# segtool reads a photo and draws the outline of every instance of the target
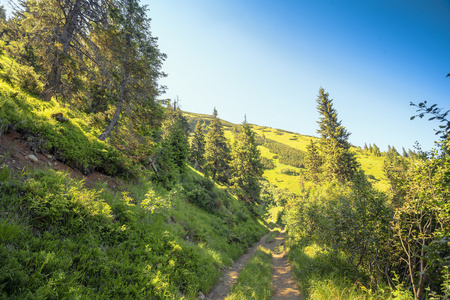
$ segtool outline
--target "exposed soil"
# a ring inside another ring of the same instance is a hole
[[[291,268],[287,259],[287,253],[284,246],[284,237],[285,233],[283,230],[275,240],[275,243],[273,253],[273,268],[272,279],[274,287],[274,294],[272,299],[304,299],[293,278],[293,274]],[[275,251],[278,249],[282,250],[279,252]]]
[[[240,273],[252,256],[254,252],[258,247],[260,245],[267,248],[267,245],[265,244],[265,240],[269,233],[267,233],[244,254],[229,268],[224,273],[219,282],[214,288],[206,297],[206,299],[216,300],[217,299],[223,299],[230,293],[232,288],[236,283]]]
[[[26,168],[49,168],[60,171],[65,171],[69,173],[71,177],[79,179],[85,179],[85,187],[92,187],[97,183],[102,182],[106,182],[109,188],[114,189],[119,189],[122,184],[120,180],[98,172],[94,172],[88,176],[83,175],[81,172],[66,165],[59,161],[52,154],[35,153],[31,150],[29,148],[22,134],[15,132],[6,134],[0,134],[0,169],[4,163],[5,164],[14,171],[19,172]],[[28,155],[33,155],[38,159],[35,161]]]
[[[224,274],[212,291],[206,296],[206,299],[215,300],[223,299],[230,293],[232,288],[236,283],[240,273],[253,255],[258,246],[261,245],[262,247],[270,249],[273,253],[273,269],[272,280],[274,288],[274,294],[273,299],[303,299],[303,298],[293,279],[293,275],[289,264],[287,260],[287,254],[284,248],[284,238],[285,232],[282,231],[274,242],[266,243],[266,238],[269,234],[264,235],[259,242],[255,243],[247,252],[239,258],[239,260],[233,263],[232,267],[225,271]],[[277,251],[281,249],[283,251]]]

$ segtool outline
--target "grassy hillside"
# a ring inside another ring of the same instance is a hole
[[[198,173],[190,169],[168,190],[149,180],[153,171],[148,170],[134,157],[127,156],[110,145],[97,139],[102,125],[91,115],[64,107],[55,101],[44,102],[22,87],[29,87],[21,74],[23,67],[3,55],[0,59],[0,134],[18,133],[28,146],[27,153],[17,150],[1,151],[0,159],[0,299],[44,299],[48,298],[93,299],[177,299],[182,295],[193,300],[199,292],[206,293],[217,281],[223,268],[231,264],[268,230],[249,210],[245,204]],[[55,170],[40,164],[30,164],[19,170],[8,166],[20,155],[34,153],[50,155],[87,175],[96,171],[122,177],[122,184],[114,189],[101,180],[88,189],[83,180],[71,177],[68,173]],[[62,113],[66,120],[58,120],[52,115]],[[28,70],[30,77],[38,76]]]
[[[264,171],[263,177],[273,184],[282,189],[287,189],[292,192],[299,194],[302,184],[306,186],[311,184],[307,182],[302,183],[300,175],[303,169],[295,166],[285,164],[280,162],[280,155],[273,153],[263,142],[258,147],[262,156],[272,161],[275,167]],[[286,146],[306,152],[306,148],[312,138],[313,142],[318,138],[288,131],[279,129],[256,125],[252,125],[252,128],[259,138],[259,140],[271,140],[282,144]],[[366,151],[354,147],[353,150],[364,171],[369,177],[369,179],[376,188],[382,191],[386,191],[388,187],[388,183],[383,171],[384,156],[377,157]],[[188,119],[191,128],[195,128],[196,123],[199,121],[207,126],[213,116],[186,112],[184,113]],[[239,125],[222,120],[227,138],[233,138],[233,132],[239,129]]]

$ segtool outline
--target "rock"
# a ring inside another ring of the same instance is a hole
[[[201,299],[201,300],[205,299],[205,295],[201,292],[199,292],[199,294],[197,298],[197,299]]]
[[[34,155],[30,154],[31,155],[27,155],[26,158],[34,162],[35,163],[39,162],[38,158]]]
[[[45,156],[49,159],[52,159],[54,157],[52,155],[48,154]]]

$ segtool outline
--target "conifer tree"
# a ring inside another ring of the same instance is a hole
[[[374,142],[373,147],[372,153],[377,157],[380,157],[381,155],[381,153],[379,148]]]
[[[402,147],[402,156],[405,157],[409,157],[408,153],[404,147]]]
[[[204,164],[205,144],[205,137],[202,124],[199,123],[201,122],[197,122],[195,129],[193,138],[191,142],[191,152],[190,157],[191,161],[194,163],[194,168],[200,170],[202,170]]]
[[[208,128],[208,132],[206,136],[205,153],[205,167],[206,175],[222,183],[228,183],[230,176],[230,168],[229,164],[231,159],[229,146],[225,137],[222,125],[220,119],[216,117],[218,114],[216,109],[214,107],[213,118]]]
[[[348,141],[348,138],[350,134],[338,119],[337,112],[333,107],[332,99],[329,99],[329,94],[325,92],[323,88],[320,88],[317,100],[317,108],[320,115],[318,132],[321,138],[319,143],[319,147],[323,155],[324,159],[323,171],[327,177],[336,179],[342,182],[350,181],[354,176],[359,165],[354,154],[350,150],[350,145]]]
[[[182,114],[180,109],[173,107],[169,104],[167,108],[166,117],[162,127],[162,136],[161,145],[156,156],[156,161],[159,171],[157,178],[162,182],[166,184],[174,179],[174,176],[179,173],[184,173],[189,152],[188,134],[186,127],[187,122],[185,117]]]
[[[261,156],[256,144],[255,134],[251,129],[250,125],[245,120],[242,127],[242,131],[237,136],[234,144],[232,156],[232,163],[231,165],[233,173],[232,182],[237,189],[237,193],[239,198],[249,203],[254,203],[259,201],[260,197],[260,191],[261,189],[259,181],[263,172],[263,167],[261,163]]]
[[[305,166],[307,170],[309,179],[314,181],[318,181],[319,180],[319,176],[321,173],[322,166],[323,164],[323,160],[319,152],[319,150],[315,142],[311,139],[309,145],[307,145],[307,155],[305,159]]]

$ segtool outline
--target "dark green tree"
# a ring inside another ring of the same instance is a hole
[[[319,144],[319,148],[324,158],[323,171],[326,177],[336,179],[342,182],[350,181],[354,176],[359,166],[355,156],[350,150],[350,145],[348,141],[348,138],[350,134],[338,119],[337,111],[333,107],[332,99],[329,99],[329,94],[325,92],[323,88],[320,88],[317,100],[317,107],[320,117],[318,122],[319,128],[317,131],[321,138]]]
[[[233,176],[231,181],[237,189],[238,197],[248,203],[252,203],[259,202],[261,187],[259,181],[263,172],[263,167],[261,163],[261,156],[256,144],[255,134],[251,129],[250,125],[244,120],[241,131],[236,137],[233,147],[231,168],[232,166]]]
[[[178,174],[184,173],[186,169],[186,164],[189,154],[189,150],[188,133],[186,127],[187,121],[179,108],[172,107],[169,103],[166,113],[166,118],[163,123],[162,128],[162,133],[160,147],[159,147],[155,156],[156,166],[158,171],[157,178],[163,183],[167,184],[174,180]]]
[[[193,138],[191,142],[191,148],[190,159],[194,164],[194,168],[198,170],[202,170],[203,168],[204,163],[205,147],[205,137],[202,124],[199,123],[201,122],[197,122],[195,129]]]
[[[135,123],[139,120],[151,120],[157,110],[155,106],[155,99],[161,91],[156,80],[166,75],[160,71],[165,55],[159,52],[156,42],[149,31],[150,21],[146,14],[146,7],[141,6],[137,0],[117,0],[112,2],[110,12],[110,23],[107,28],[98,34],[99,43],[104,51],[103,55],[108,57],[106,65],[107,75],[105,80],[115,91],[116,109],[108,125],[99,137],[100,140],[104,140],[109,136],[118,122],[123,111],[127,113],[130,123]]]
[[[372,154],[376,156],[376,157],[380,157],[381,155],[381,153],[379,147],[375,144],[373,144],[372,150]]]
[[[319,181],[319,177],[322,171],[323,160],[319,152],[319,150],[315,142],[311,139],[309,145],[307,145],[307,155],[305,159],[305,166],[307,170],[307,175],[308,179],[315,181]]]
[[[0,8],[0,19],[1,19],[5,21],[6,21],[6,11],[3,5],[1,5]]]
[[[208,128],[208,132],[206,136],[205,153],[205,167],[206,175],[222,183],[228,183],[231,173],[229,164],[231,159],[229,146],[225,137],[222,125],[220,120],[217,116],[217,111],[214,107],[213,115],[214,117]]]

